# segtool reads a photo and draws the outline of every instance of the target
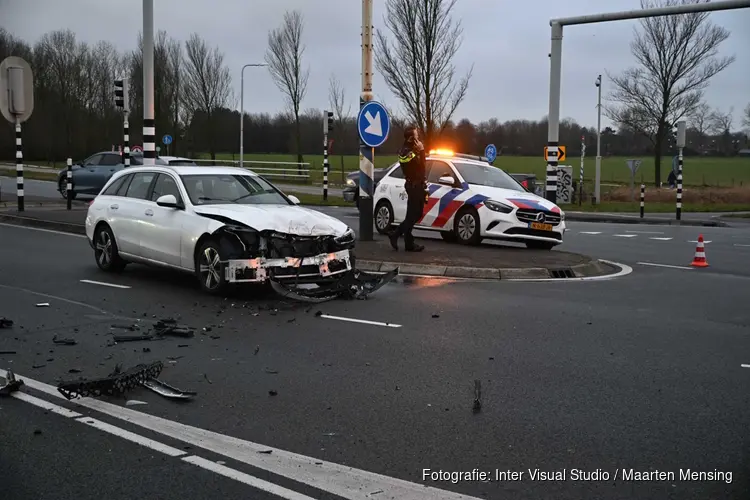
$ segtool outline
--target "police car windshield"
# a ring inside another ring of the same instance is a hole
[[[453,161],[454,165],[466,183],[491,187],[501,188],[523,192],[525,192],[524,188],[509,175],[500,169],[489,165],[482,165]]]

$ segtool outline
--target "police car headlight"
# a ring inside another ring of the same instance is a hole
[[[560,212],[561,221],[564,221],[565,219],[565,212],[561,211]]]
[[[346,185],[352,187],[356,185],[353,179],[347,179],[346,181]]]
[[[512,212],[513,208],[509,206],[499,202],[492,200],[488,200],[483,203],[489,209],[496,212],[507,214]]]

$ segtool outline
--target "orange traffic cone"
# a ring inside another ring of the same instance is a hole
[[[695,255],[692,263],[691,264],[692,267],[707,267],[709,266],[706,259],[705,251],[704,242],[702,234],[700,234],[698,240]]]

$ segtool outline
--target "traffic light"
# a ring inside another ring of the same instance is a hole
[[[128,113],[129,109],[128,78],[121,79],[114,80],[115,88],[115,105],[119,108],[121,108]]]
[[[333,125],[334,117],[334,113],[330,111],[326,111],[326,119],[324,122],[324,134],[328,134],[333,131],[334,126]]]

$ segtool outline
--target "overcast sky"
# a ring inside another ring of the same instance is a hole
[[[547,113],[549,72],[549,18],[634,9],[639,6],[638,0],[568,0],[564,2],[549,0],[458,0],[454,15],[464,26],[464,41],[455,61],[459,72],[465,72],[474,63],[474,72],[467,96],[454,118],[467,117],[476,122],[496,117],[502,121],[517,118],[539,119]],[[197,32],[211,44],[220,47],[233,74],[235,90],[239,98],[240,69],[243,64],[263,61],[268,31],[280,25],[285,10],[299,9],[305,17],[305,63],[311,68],[308,93],[302,107],[327,108],[329,76],[333,73],[344,83],[352,109],[356,108],[361,83],[361,1],[354,0],[155,0],[155,30],[167,30],[172,37],[184,40],[193,32]],[[50,30],[70,28],[84,41],[108,40],[122,50],[134,48],[138,31],[142,29],[142,1],[136,0],[0,0],[0,25],[31,43]],[[603,73],[605,96],[607,91],[607,71],[617,73],[634,63],[629,46],[637,20],[566,27],[563,49],[562,117],[570,117],[587,126],[596,125],[596,75]],[[726,110],[735,107],[735,126],[739,129],[740,111],[750,100],[750,9],[711,13],[711,20],[729,29],[732,37],[721,46],[722,54],[737,56],[736,62],[713,80],[707,94],[708,104]],[[248,68],[245,73],[245,110],[252,112],[276,112],[283,106],[282,97],[265,69]],[[390,107],[398,104],[376,71],[373,88],[376,97]],[[374,0],[374,22],[376,29],[383,29],[384,0]]]

